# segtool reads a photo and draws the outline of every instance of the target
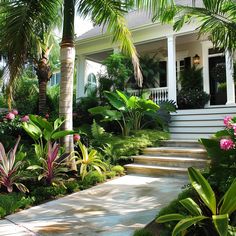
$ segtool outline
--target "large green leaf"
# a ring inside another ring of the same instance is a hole
[[[55,140],[59,139],[68,135],[70,135],[76,133],[75,131],[71,130],[66,130],[64,131],[58,131],[52,134],[51,138]]]
[[[228,223],[229,219],[228,214],[223,214],[225,215],[214,215],[212,216],[214,225],[216,229],[220,236],[227,236],[228,234]]]
[[[106,92],[108,91],[104,92],[107,99],[108,99],[110,104],[116,109],[121,111],[125,111],[126,110],[126,106],[127,106],[125,102],[121,100],[117,94],[113,92]]]
[[[235,179],[228,190],[225,194],[223,198],[223,202],[220,208],[220,214],[227,214],[231,215],[235,210],[236,212],[236,179]]]
[[[45,129],[51,132],[53,131],[53,127],[46,119],[39,116],[31,115],[29,117],[31,122],[32,122],[37,125],[40,129]]]
[[[187,198],[180,201],[180,202],[190,213],[190,214],[194,216],[198,216],[202,215],[202,211],[198,204],[192,199],[191,198]]]
[[[188,168],[188,174],[192,185],[199,195],[202,200],[206,205],[212,212],[214,214],[216,214],[216,200],[214,192],[211,187],[209,183],[207,181],[201,174],[198,170],[192,167]]]
[[[87,110],[92,114],[97,115],[98,115],[98,114],[106,116],[104,115],[106,115],[106,111],[111,109],[111,107],[109,106],[96,106],[98,107],[94,107]]]
[[[42,132],[36,125],[25,122],[22,125],[23,128],[28,134],[32,139],[37,140],[41,137],[42,137]]]
[[[186,216],[179,214],[167,214],[169,215],[164,215],[157,218],[156,221],[158,223],[163,223],[171,221],[178,221],[186,218]]]
[[[203,220],[208,218],[204,216],[195,216],[197,217],[192,217],[186,218],[177,223],[177,224],[174,229],[172,233],[172,236],[178,236],[179,234],[198,222]]]

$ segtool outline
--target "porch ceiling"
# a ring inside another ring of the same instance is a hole
[[[136,48],[138,52],[139,55],[154,54],[158,54],[159,57],[166,57],[167,55],[167,40],[165,39],[158,40],[149,42],[145,42],[137,44],[136,43]],[[176,47],[178,52],[178,46],[183,45],[187,43],[193,43],[199,41],[198,38],[198,34],[196,33],[192,33],[190,34],[178,36],[176,38]],[[113,53],[113,50],[106,50],[108,51],[104,51],[96,53],[86,55],[86,59],[100,63]],[[202,36],[200,40],[206,40]]]

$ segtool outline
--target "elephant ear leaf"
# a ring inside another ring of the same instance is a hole
[[[216,229],[220,236],[227,236],[228,234],[228,223],[229,219],[228,214],[223,214],[225,215],[214,215],[212,216],[214,225]]]
[[[197,217],[192,217],[186,218],[178,222],[174,229],[172,233],[172,236],[178,236],[179,234],[187,229],[198,222],[203,220],[208,218],[204,216],[195,216]]]
[[[220,214],[226,214],[231,215],[235,210],[236,212],[236,179],[235,179],[228,190],[225,194],[223,198],[223,202],[220,208]]]
[[[190,179],[192,185],[202,200],[206,205],[212,212],[215,216],[216,214],[216,200],[214,192],[211,187],[210,185],[205,178],[201,175],[200,171],[199,171],[192,167],[191,166],[188,170],[189,179]]]
[[[202,211],[201,209],[195,201],[190,198],[187,198],[180,201],[180,202],[191,214],[195,216],[199,216],[202,215]]]

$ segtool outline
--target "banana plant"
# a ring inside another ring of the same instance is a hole
[[[151,112],[155,113],[159,108],[159,106],[149,99],[147,94],[143,94],[141,97],[133,96],[129,96],[123,92],[116,90],[115,92],[111,92],[105,91],[105,96],[108,100],[110,106],[101,106],[89,109],[89,112],[95,115],[98,114],[103,115],[105,121],[117,121],[121,129],[123,135],[126,137],[131,129],[135,130],[139,130],[141,127],[142,118],[146,113]]]
[[[163,223],[171,221],[178,221],[178,222],[172,232],[172,236],[177,236],[181,233],[185,232],[194,225],[199,224],[207,230],[208,226],[207,222],[211,221],[215,229],[215,232],[220,236],[231,236],[236,235],[236,227],[230,225],[230,215],[236,211],[236,178],[228,190],[224,195],[221,200],[217,202],[217,199],[215,194],[207,180],[201,175],[200,171],[192,167],[188,168],[188,173],[191,184],[198,194],[200,199],[204,204],[204,208],[208,208],[212,215],[204,215],[203,208],[192,199],[188,198],[181,200],[180,202],[183,206],[190,214],[187,216],[179,214],[170,214],[158,217],[156,221],[159,223]]]
[[[78,161],[77,159],[76,164],[80,165],[80,175],[82,179],[83,180],[86,175],[87,175],[89,171],[93,169],[97,171],[98,171],[101,175],[103,170],[104,172],[108,169],[108,165],[99,158],[95,149],[92,149],[89,153],[87,147],[84,145],[79,141],[77,143],[80,149],[80,153],[77,152],[78,156]]]
[[[66,136],[67,135],[74,134],[75,132],[71,130],[61,131],[60,132],[60,128],[64,122],[61,118],[56,119],[53,123],[50,122],[46,120],[46,119],[39,116],[34,115],[30,115],[29,118],[29,122],[24,122],[22,125],[23,128],[30,137],[34,140],[35,152],[38,158],[47,158],[47,154],[48,144],[49,142],[53,142],[57,140]]]

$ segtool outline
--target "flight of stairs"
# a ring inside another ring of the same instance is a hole
[[[171,121],[169,129],[171,135],[171,139],[182,139],[197,140],[200,138],[208,138],[214,134],[215,132],[220,130],[224,128],[223,120],[225,116],[231,115],[232,116],[236,116],[236,106],[224,106],[218,107],[210,107],[202,109],[176,110],[177,112],[171,114]]]
[[[125,165],[128,174],[136,174],[152,176],[187,176],[187,168],[192,166],[202,169],[206,167],[209,162],[205,149],[196,141],[188,140],[168,140],[166,141],[162,141],[161,147],[157,147],[147,148],[143,150],[143,154],[138,156],[133,156],[134,163]]]

